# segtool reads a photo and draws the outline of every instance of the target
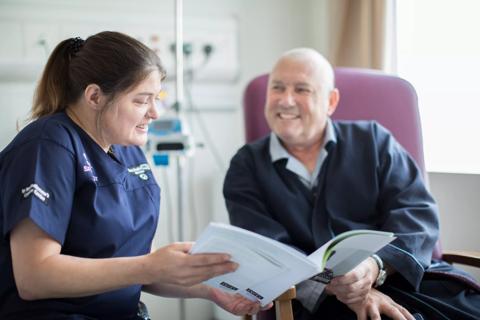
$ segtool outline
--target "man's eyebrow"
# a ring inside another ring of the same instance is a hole
[[[309,83],[305,82],[298,82],[294,84],[297,86],[311,86]]]
[[[139,92],[141,93],[137,93],[136,96],[140,95],[153,96],[154,94],[150,92]]]
[[[298,86],[310,86],[312,85],[306,82],[296,82],[294,83],[293,84],[293,85]],[[280,85],[286,84],[283,81],[279,80],[272,80],[271,83],[274,84],[282,84]]]

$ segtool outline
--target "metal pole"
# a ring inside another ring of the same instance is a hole
[[[176,73],[176,111],[179,112],[183,104],[184,98],[184,79],[183,74],[184,66],[183,57],[184,59],[183,50],[183,0],[175,0],[175,29],[176,49],[175,53]]]
[[[178,241],[184,241],[183,229],[184,199],[184,181],[183,171],[184,173],[183,167],[185,160],[184,155],[178,155],[176,160],[177,168],[177,183],[178,211],[178,215],[177,219],[178,223]],[[179,304],[179,320],[186,320],[186,303],[185,299],[180,299]]]
[[[175,0],[175,34],[176,44],[175,42],[176,49],[175,53],[176,73],[176,100],[175,109],[178,116],[183,106],[184,94],[183,61],[183,0]],[[177,205],[178,223],[177,228],[179,241],[184,241],[183,228],[184,201],[183,200],[184,189],[183,174],[183,155],[177,155],[177,198],[178,202]],[[186,303],[184,299],[180,299],[179,304],[179,320],[186,320]]]

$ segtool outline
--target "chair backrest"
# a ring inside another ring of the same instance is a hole
[[[340,93],[340,102],[332,118],[339,120],[375,120],[387,128],[416,161],[426,181],[427,177],[425,168],[421,127],[417,95],[412,85],[405,80],[393,75],[388,75],[378,71],[354,68],[335,68],[335,84]],[[269,128],[264,117],[264,110],[268,80],[268,73],[257,77],[249,83],[244,93],[244,110],[246,137],[246,141],[250,142],[263,136],[270,132]],[[441,258],[441,248],[438,242],[433,254],[434,258]]]

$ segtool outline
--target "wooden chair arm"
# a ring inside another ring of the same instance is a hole
[[[442,259],[450,263],[456,263],[471,266],[480,268],[480,252],[472,251],[444,251],[442,255]]]
[[[291,301],[296,297],[296,291],[295,287],[291,287],[286,291],[274,300],[275,308],[276,319],[285,320],[293,320],[293,313]],[[254,318],[250,315],[246,315],[242,318],[245,320],[251,320]]]
[[[275,301],[281,301],[292,300],[296,298],[296,288],[293,286],[290,288],[274,300]]]
[[[279,320],[293,320],[293,314],[292,305],[291,301],[296,297],[296,287],[292,287],[289,289],[277,298],[275,300],[275,309],[276,319]]]

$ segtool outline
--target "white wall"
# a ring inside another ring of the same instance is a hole
[[[185,173],[190,179],[194,192],[186,193],[189,203],[186,208],[184,239],[194,239],[197,233],[210,220],[225,220],[226,216],[221,193],[221,184],[229,159],[242,144],[244,137],[241,107],[241,93],[247,81],[256,75],[267,72],[278,55],[289,48],[300,46],[311,46],[321,50],[326,48],[326,35],[328,31],[323,23],[325,16],[325,1],[303,0],[184,0],[185,21],[192,18],[236,17],[238,23],[239,59],[240,73],[237,81],[225,83],[195,83],[195,91],[214,95],[218,93],[222,98],[220,105],[212,110],[198,100],[194,101],[202,106],[204,111],[200,113],[220,153],[223,168],[217,166],[208,148],[198,149],[193,159],[185,169]],[[480,236],[477,231],[480,201],[477,195],[480,185],[480,175],[457,175],[438,173],[430,173],[431,188],[439,203],[442,222],[441,233],[444,248],[466,248],[480,250]],[[140,21],[146,16],[160,19],[173,13],[173,1],[161,0],[118,1],[110,0],[101,1],[19,0],[0,0],[0,12],[8,12],[14,16],[36,16],[43,18],[73,15],[103,17],[129,16]],[[23,118],[30,106],[34,82],[0,82],[0,149],[14,136],[16,119]],[[162,190],[162,206],[160,223],[154,245],[158,247],[167,243],[176,236],[175,218],[167,206],[169,202],[174,208],[176,199],[175,184],[175,165],[166,171],[160,169],[156,170]],[[178,319],[178,300],[166,299],[144,295],[142,299],[148,304],[154,319]],[[217,318],[231,319],[207,303],[200,301],[187,301],[187,318],[196,320]],[[198,119],[192,119],[194,132],[199,141],[205,142],[205,137],[199,129]],[[461,235],[453,235],[454,231],[462,230]],[[6,49],[0,46],[0,51]]]
[[[444,250],[456,250],[475,251],[480,252],[480,236],[479,232],[480,220],[480,199],[479,195],[480,185],[480,175],[476,174],[463,174],[441,173],[432,172],[428,174],[431,190],[438,203],[440,211],[440,234],[442,246]],[[459,265],[457,266],[471,273],[480,281],[480,270]]]

